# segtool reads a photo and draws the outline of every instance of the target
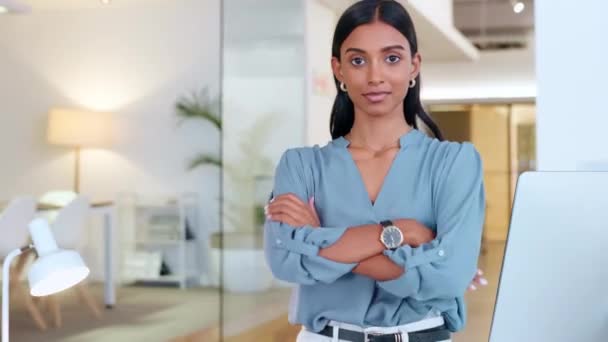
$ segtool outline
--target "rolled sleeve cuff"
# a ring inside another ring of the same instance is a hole
[[[300,228],[294,228],[290,236],[277,237],[274,243],[276,247],[284,249],[291,253],[294,253],[293,257],[299,258],[295,262],[301,266],[311,278],[330,284],[356,267],[357,263],[341,263],[322,257],[318,255],[320,249],[328,247],[340,239],[348,227],[338,228],[313,228],[309,226],[305,226]],[[282,227],[281,229],[290,229]]]
[[[276,243],[277,247],[281,247],[293,252],[311,257],[318,255],[319,249],[328,247],[338,241],[347,229],[347,227],[333,228],[314,228],[310,226],[305,226],[300,228],[294,228],[289,239],[285,239],[277,238]]]
[[[448,256],[445,248],[443,248],[438,240],[433,240],[432,242],[423,245],[419,247],[413,248],[409,245],[405,245],[394,250],[387,250],[383,252],[388,257],[396,264],[408,270],[419,266],[443,260]]]
[[[387,281],[379,281],[378,285],[387,291],[402,298],[412,296],[420,291],[421,279],[421,274],[418,267],[443,260],[446,256],[446,251],[440,245],[439,240],[435,240],[420,247],[413,248],[407,244],[395,250],[387,250],[383,253],[396,264],[404,268],[404,274],[395,279]]]

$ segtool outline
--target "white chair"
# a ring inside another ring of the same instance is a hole
[[[78,194],[74,199],[59,210],[55,218],[51,223],[51,229],[56,239],[58,246],[63,249],[70,249],[78,251],[82,255],[88,241],[87,226],[90,208],[90,204],[87,198]],[[79,296],[91,310],[95,317],[101,317],[101,310],[91,294],[85,281],[75,287]],[[61,326],[61,315],[59,307],[56,297],[50,299],[49,305],[54,315],[55,326]]]
[[[79,195],[73,191],[67,190],[55,190],[44,193],[39,199],[38,202],[42,204],[60,207],[64,207],[65,206],[76,198]],[[59,210],[45,210],[43,216],[51,223],[55,220]]]
[[[36,202],[34,198],[23,196],[13,199],[0,214],[0,259],[4,259],[12,250],[23,246],[29,244],[29,238],[28,225],[35,216],[36,210]],[[47,330],[47,325],[27,289],[20,280],[28,258],[30,254],[25,252],[17,260],[16,264],[11,271],[11,287],[21,293],[24,299],[26,307],[39,329],[43,330]]]

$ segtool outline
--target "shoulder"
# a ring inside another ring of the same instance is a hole
[[[277,166],[276,173],[277,175],[286,174],[298,175],[299,177],[312,180],[320,168],[323,168],[326,163],[331,157],[332,150],[331,143],[322,147],[318,145],[302,147],[296,147],[288,148],[282,155]]]
[[[293,166],[306,167],[313,167],[321,161],[330,156],[330,154],[334,152],[335,148],[332,144],[332,142],[330,142],[323,146],[318,145],[310,146],[293,147],[286,150],[281,157],[279,164],[289,164]]]
[[[314,190],[315,175],[323,158],[322,154],[327,153],[326,147],[313,146],[311,147],[296,147],[287,149],[282,155],[275,171],[275,194],[290,192],[298,193],[304,201]]]
[[[431,168],[443,171],[442,173],[453,171],[465,171],[474,172],[479,171],[482,167],[482,162],[480,154],[474,145],[470,142],[440,141],[434,138],[426,137],[423,141],[425,149],[426,159],[432,163]]]
[[[310,165],[315,158],[315,155],[321,153],[321,148],[317,145],[311,147],[297,147],[289,148],[285,151],[281,157],[279,164],[284,163],[288,163],[293,165],[297,164],[306,165]]]

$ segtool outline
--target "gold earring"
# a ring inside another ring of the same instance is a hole
[[[411,79],[409,84],[409,88],[414,88],[416,85],[416,81],[415,79]]]
[[[340,89],[344,92],[347,92],[347,90],[346,86],[344,82],[340,82],[340,87],[339,85]]]

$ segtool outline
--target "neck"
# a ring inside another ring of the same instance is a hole
[[[399,138],[410,131],[412,127],[408,125],[403,115],[403,110],[399,113],[388,115],[376,116],[355,112],[355,120],[352,129],[345,137],[350,141],[350,147],[363,148],[375,151],[380,151],[385,149],[399,146]]]

